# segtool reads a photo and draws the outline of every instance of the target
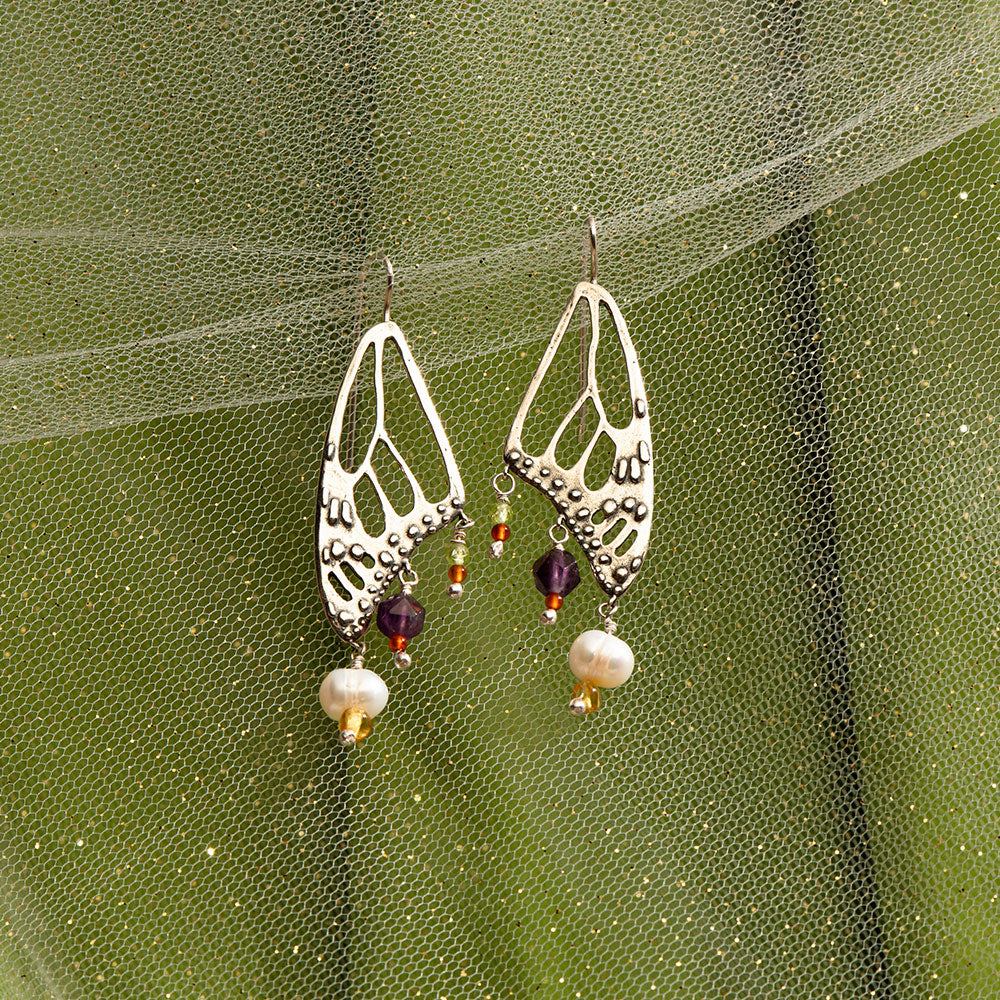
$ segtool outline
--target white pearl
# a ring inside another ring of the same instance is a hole
[[[387,687],[381,678],[375,673],[367,669],[350,669],[338,668],[330,672],[322,682],[319,693],[320,702],[325,712],[335,720],[339,720],[344,711],[350,708],[358,708],[372,719],[386,706],[389,694]]]
[[[603,688],[615,688],[629,679],[634,669],[634,656],[630,647],[622,640],[601,630],[587,630],[576,639],[569,650],[569,667],[577,678]]]

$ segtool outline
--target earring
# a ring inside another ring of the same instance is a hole
[[[542,622],[553,626],[565,598],[581,581],[575,558],[563,547],[570,534],[577,540],[607,598],[599,609],[604,629],[587,630],[574,641],[569,651],[569,666],[578,680],[568,707],[575,714],[588,714],[600,707],[602,688],[615,688],[632,676],[634,653],[617,635],[613,616],[618,600],[635,578],[648,552],[653,497],[652,442],[645,388],[635,349],[618,305],[605,289],[596,283],[597,263],[596,222],[589,220],[590,278],[577,284],[520,405],[504,447],[505,471],[492,480],[497,497],[490,555],[499,558],[510,533],[508,522],[515,475],[547,497],[559,513],[550,534],[554,547],[532,565],[536,587],[546,596]],[[590,324],[590,340],[581,392],[540,456],[526,453],[522,440],[524,425],[580,301],[587,300]],[[599,391],[596,368],[602,308],[610,320],[624,356],[632,407],[627,426],[618,429],[609,421]],[[598,415],[597,427],[576,463],[567,469],[555,457],[561,438],[589,401]],[[603,484],[592,490],[584,481],[584,470],[602,435],[609,438],[615,452]]]
[[[473,523],[464,515],[465,491],[452,449],[421,374],[399,326],[389,317],[394,273],[386,257],[387,282],[382,322],[370,328],[359,340],[338,396],[325,445],[317,501],[315,546],[318,583],[328,619],[341,638],[354,649],[350,668],[333,669],[322,682],[318,696],[327,715],[338,721],[340,741],[347,746],[362,742],[370,733],[374,717],[386,706],[390,692],[377,673],[365,668],[366,645],[362,638],[372,619],[387,639],[397,667],[410,666],[409,641],[423,630],[425,611],[412,595],[418,578],[410,563],[416,547],[429,535],[456,521],[452,544],[449,594],[461,597],[467,554],[464,531]],[[448,492],[442,500],[428,499],[385,426],[385,389],[383,379],[385,348],[390,341],[396,346],[447,472]],[[354,393],[364,358],[371,348],[374,358],[374,429],[360,462],[352,472],[344,467],[345,416]],[[412,491],[414,505],[407,512],[398,512],[388,498],[372,463],[377,446],[386,448]],[[370,533],[362,522],[356,491],[363,483],[375,492],[385,525],[380,532]],[[384,595],[398,575],[401,591],[389,597]]]

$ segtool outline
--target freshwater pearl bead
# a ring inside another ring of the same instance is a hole
[[[367,669],[350,669],[338,668],[330,672],[322,682],[319,693],[320,702],[324,711],[333,719],[339,721],[346,709],[359,709],[373,719],[384,707],[388,700],[388,690],[385,684],[377,674]]]
[[[601,630],[587,630],[576,639],[569,650],[569,667],[577,678],[603,688],[615,688],[629,679],[634,669],[634,655],[629,646],[622,640]]]

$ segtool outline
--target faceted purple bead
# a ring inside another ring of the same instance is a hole
[[[409,639],[414,637],[422,631],[425,617],[425,609],[408,594],[398,593],[381,601],[377,607],[376,622],[379,631],[388,637],[399,635]]]
[[[554,594],[566,597],[580,582],[580,574],[576,561],[571,553],[563,549],[553,548],[534,563],[533,574],[536,587],[543,595]]]

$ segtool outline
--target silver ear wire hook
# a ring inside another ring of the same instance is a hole
[[[596,223],[594,217],[589,217],[588,224],[590,243],[590,282],[595,284],[597,275],[597,240]]]
[[[394,271],[390,259],[386,255],[384,259],[387,275],[387,282],[384,302],[383,317],[383,322],[387,323],[391,321],[390,308],[394,282]]]
[[[590,281],[578,282],[521,402],[504,445],[503,457],[508,471],[545,495],[555,506],[566,529],[581,545],[599,584],[608,596],[620,596],[631,584],[648,554],[653,497],[652,441],[646,392],[638,358],[621,310],[608,291],[597,284],[597,245],[595,220],[591,216],[587,225],[590,248]],[[589,322],[589,348],[584,360],[585,381],[576,404],[565,414],[543,450],[528,455],[523,440],[525,425],[534,413],[538,393],[555,366],[555,358],[582,301],[586,301],[585,319]],[[625,426],[612,425],[605,409],[598,382],[596,358],[602,337],[618,343],[624,361],[631,401],[631,418]],[[588,400],[592,402],[598,419],[595,425],[585,429],[583,454],[571,468],[562,466],[558,457],[560,441]],[[585,481],[583,471],[604,434],[616,448],[603,486],[592,490]],[[599,510],[603,516],[596,525],[593,517]]]
[[[411,586],[417,581],[403,565],[424,538],[464,517],[465,491],[452,447],[403,331],[391,319],[391,300],[395,273],[388,257],[380,257],[387,271],[383,318],[359,337],[337,396],[324,448],[315,525],[316,565],[319,585],[329,621],[347,643],[360,640],[392,582],[402,573]],[[438,498],[426,497],[412,470],[406,464],[394,441],[395,428],[387,424],[385,401],[391,390],[385,381],[386,353],[391,344],[393,360],[401,361],[419,405],[409,409],[430,433],[434,449],[428,457],[444,466],[449,491]],[[382,442],[390,451],[417,501],[411,509],[399,512],[382,493],[381,529],[376,529],[369,515],[358,510],[356,488],[365,477],[383,492],[372,464],[375,442]],[[343,443],[355,387],[374,399],[375,421],[364,441],[355,440],[354,454],[360,463],[344,468]],[[364,359],[373,354],[373,365],[368,369]]]

